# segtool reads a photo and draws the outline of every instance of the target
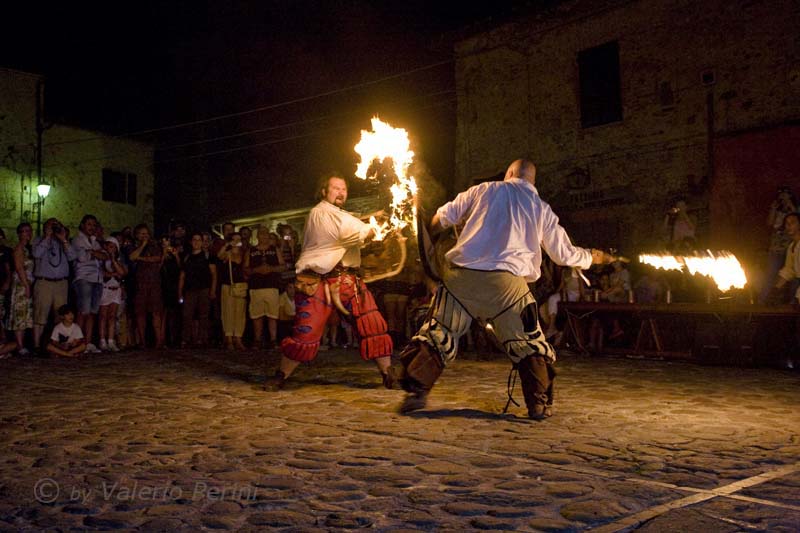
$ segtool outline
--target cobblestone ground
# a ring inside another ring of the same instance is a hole
[[[426,410],[404,417],[395,412],[403,393],[381,389],[376,370],[351,351],[326,352],[311,366],[300,368],[288,390],[267,394],[259,389],[265,365],[273,367],[278,357],[210,350],[150,352],[87,356],[78,360],[13,359],[0,361],[0,529],[249,530],[322,531],[345,529],[458,531],[471,530],[558,531],[799,531],[800,523],[800,374],[791,371],[694,366],[686,363],[565,356],[560,360],[555,417],[542,422],[527,421],[523,408],[514,406],[503,416],[509,363],[503,359],[461,359],[446,370]]]

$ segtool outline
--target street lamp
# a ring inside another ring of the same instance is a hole
[[[48,182],[44,179],[40,179],[40,181],[36,188],[39,199],[37,203],[37,235],[41,235],[42,213],[42,208],[44,204],[45,200],[49,193],[51,187]]]

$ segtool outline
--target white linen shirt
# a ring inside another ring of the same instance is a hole
[[[591,250],[574,246],[549,205],[541,199],[534,185],[522,179],[512,178],[501,182],[486,182],[472,187],[456,196],[454,200],[440,207],[437,211],[441,225],[446,228],[466,221],[455,246],[446,254],[446,258],[455,265],[471,269],[489,271],[502,270],[523,277],[530,282],[537,280],[541,274],[542,247],[556,264],[586,269],[592,265]]]
[[[305,270],[311,270],[320,274],[328,274],[340,261],[343,266],[357,268],[361,263],[360,249],[364,242],[370,230],[369,226],[348,212],[322,199],[310,212],[305,229],[302,251],[296,263],[296,272],[300,273]]]

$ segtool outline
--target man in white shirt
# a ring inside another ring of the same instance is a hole
[[[483,183],[472,187],[438,209],[432,220],[431,231],[435,234],[453,226],[464,224],[455,245],[446,255],[450,268],[443,273],[443,282],[435,297],[429,317],[401,355],[401,366],[391,368],[391,376],[409,393],[400,409],[404,413],[424,408],[430,390],[447,364],[456,356],[459,338],[467,332],[474,318],[496,336],[519,373],[530,419],[540,419],[551,416],[555,353],[538,324],[536,302],[526,283],[539,279],[543,249],[556,264],[587,269],[593,263],[610,262],[611,257],[600,250],[591,250],[573,246],[567,234],[548,204],[541,199],[535,186],[536,167],[528,160],[516,160],[508,168],[504,181]]]
[[[281,344],[282,355],[280,365],[274,376],[267,379],[265,390],[279,390],[300,363],[313,360],[317,355],[325,326],[331,312],[335,312],[333,301],[340,300],[343,307],[353,320],[360,336],[360,353],[363,360],[374,360],[388,388],[387,374],[393,347],[391,338],[387,333],[387,324],[378,310],[372,295],[358,273],[361,262],[360,248],[374,236],[374,231],[366,224],[343,209],[347,196],[347,183],[338,174],[324,178],[319,190],[321,200],[311,211],[306,225],[302,251],[296,263],[297,279],[295,297],[296,313],[291,336],[284,339]]]

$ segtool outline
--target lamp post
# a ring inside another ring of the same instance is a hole
[[[37,209],[37,235],[41,235],[42,215],[42,210],[45,200],[48,195],[50,191],[51,186],[44,179],[40,179],[40,181],[36,188],[38,196]]]

